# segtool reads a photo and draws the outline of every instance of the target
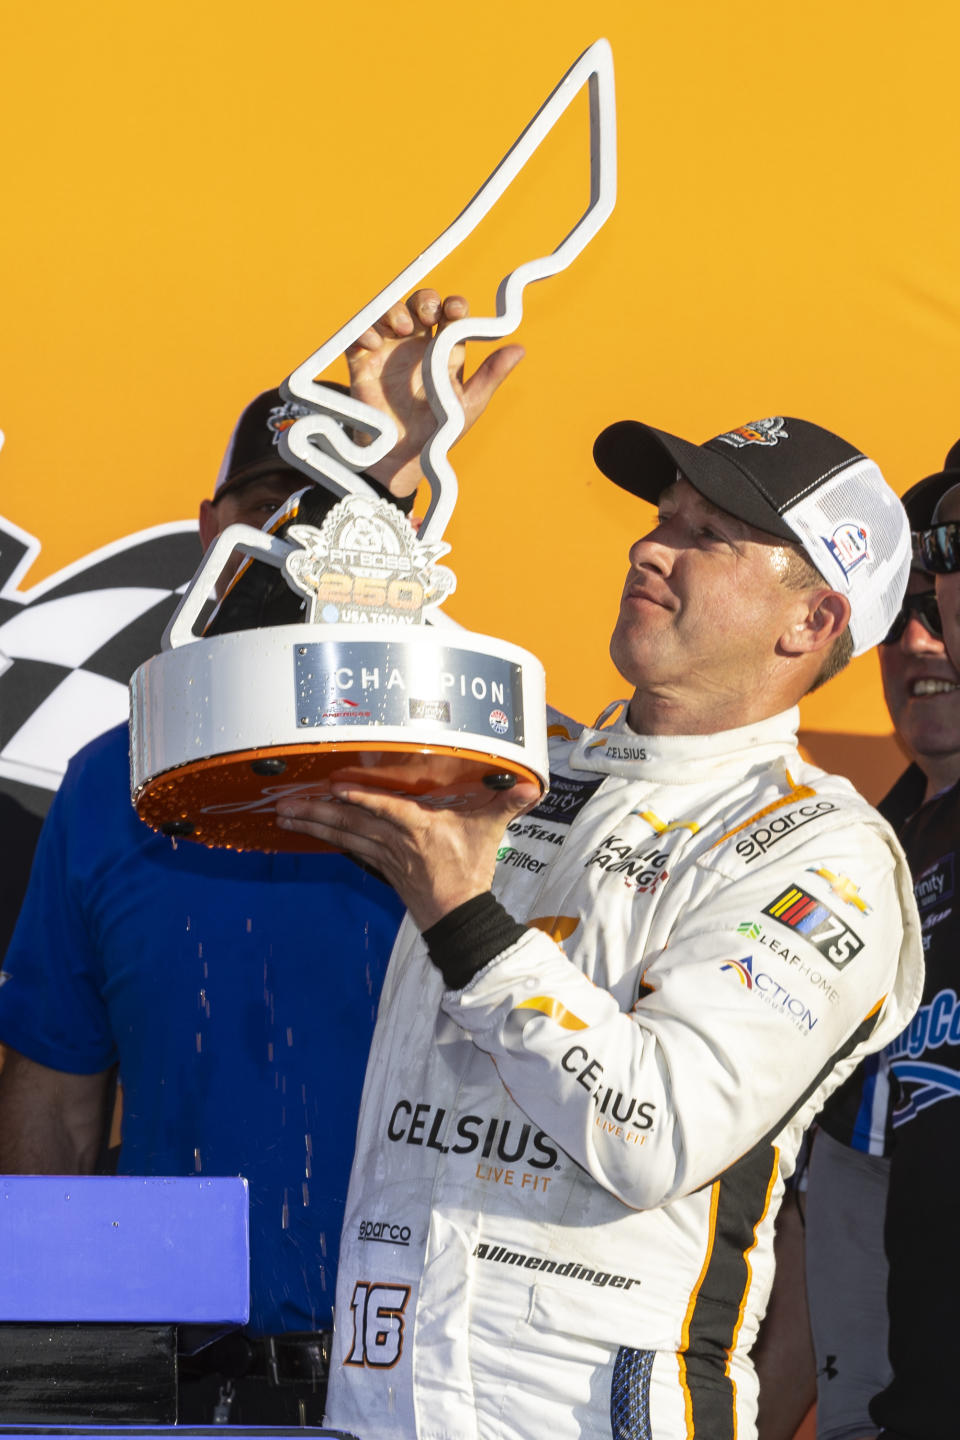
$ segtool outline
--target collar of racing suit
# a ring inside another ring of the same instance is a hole
[[[571,768],[671,784],[699,784],[728,772],[743,774],[745,768],[770,762],[795,747],[800,714],[796,706],[748,726],[702,735],[644,735],[631,730],[626,719],[628,701],[620,700],[607,707],[593,728],[583,728],[566,762]]]

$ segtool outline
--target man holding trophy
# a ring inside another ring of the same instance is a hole
[[[899,606],[911,559],[906,515],[874,464],[835,434],[782,415],[740,426],[698,446],[631,420],[608,427],[594,446],[597,465],[619,485],[659,506],[655,528],[634,543],[610,651],[632,694],[587,728],[552,715],[549,793],[522,781],[473,808],[432,809],[386,788],[331,781],[332,798],[280,801],[277,824],[340,849],[382,872],[409,907],[388,970],[368,1069],[342,1243],[327,1423],[366,1437],[528,1440],[531,1435],[733,1439],[754,1433],[757,1385],[749,1357],[771,1284],[773,1221],[804,1128],[862,1055],[881,1047],[909,1021],[921,992],[922,962],[910,878],[892,831],[846,782],[805,764],[795,746],[799,697],[884,636]]]

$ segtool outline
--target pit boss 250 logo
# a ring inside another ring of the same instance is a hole
[[[762,912],[787,927],[801,934],[837,969],[843,969],[863,948],[863,941],[829,907],[797,886],[790,886],[771,902]]]
[[[307,596],[309,603],[308,623],[422,624],[424,610],[440,605],[456,588],[454,572],[434,562],[451,547],[443,543],[421,544],[405,516],[392,504],[375,496],[349,495],[328,513],[319,529],[309,525],[290,525],[285,537],[299,547],[284,560],[284,569],[292,585]]]
[[[735,448],[742,448],[749,445],[757,445],[772,446],[777,444],[779,440],[789,438],[785,426],[784,417],[767,417],[744,425],[719,435],[715,438]]]

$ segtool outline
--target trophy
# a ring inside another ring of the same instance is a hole
[[[522,778],[546,789],[548,779],[544,670],[535,657],[515,645],[458,628],[439,609],[455,588],[454,572],[437,562],[450,550],[441,538],[457,501],[457,479],[447,455],[463,428],[463,411],[449,378],[450,353],[467,339],[500,339],[520,325],[524,287],[566,268],[606,221],[614,206],[616,187],[613,69],[609,44],[599,39],[576,61],[469,204],[439,238],[290,375],[281,390],[296,417],[280,436],[280,452],[311,481],[259,530],[243,524],[227,527],[213,542],[162,638],[161,652],[138,669],[131,680],[131,789],[139,817],[163,833],[212,845],[264,851],[317,849],[317,841],[274,824],[277,801],[296,796],[327,797],[333,780],[391,789],[432,807],[477,808]],[[392,418],[315,378],[448,255],[493,207],[583,87],[589,87],[591,196],[583,215],[551,254],[522,264],[499,283],[494,317],[468,317],[448,324],[433,338],[423,361],[424,386],[437,424],[420,457],[431,500],[418,532],[360,474],[388,454],[398,438]],[[267,566],[295,621],[222,631],[213,620],[198,634],[208,597],[238,549],[246,558],[231,585],[238,593],[251,566]],[[318,486],[340,498],[318,524],[311,515]]]

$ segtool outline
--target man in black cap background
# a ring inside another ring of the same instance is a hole
[[[847,784],[806,765],[796,749],[797,700],[845,661],[883,638],[898,610],[910,562],[905,512],[870,460],[834,434],[782,415],[730,430],[699,447],[630,421],[604,431],[594,452],[605,474],[659,507],[656,526],[634,544],[610,650],[633,693],[588,727],[553,716],[550,793],[540,800],[524,785],[472,813],[432,812],[385,792],[335,785],[335,802],[281,802],[278,822],[333,842],[382,869],[411,912],[392,955],[366,1081],[341,1250],[328,1424],[384,1439],[593,1435],[744,1438],[755,1432],[756,1383],[748,1357],[771,1283],[773,1220],[803,1129],[858,1058],[899,1033],[919,999],[922,963],[908,871],[890,830]]]
[[[960,913],[955,906],[960,828],[960,652],[957,618],[957,560],[951,523],[960,520],[960,442],[949,452],[943,471],[919,481],[903,498],[915,535],[915,561],[903,607],[879,651],[884,693],[897,734],[911,762],[879,808],[897,830],[911,867],[923,933],[927,974],[920,1008],[909,1028],[879,1055],[871,1056],[827,1102],[813,1149],[807,1203],[808,1288],[818,1374],[817,1433],[821,1440],[855,1440],[880,1434],[887,1440],[952,1440],[957,1431],[956,1379],[960,1358],[955,1299],[960,1282],[956,1238],[960,1224],[960,974]]]
[[[181,1363],[180,1420],[282,1425],[320,1422],[339,1233],[362,1076],[382,978],[402,908],[390,888],[340,855],[239,854],[166,839],[140,822],[130,804],[127,725],[104,734],[74,757],[45,825],[24,906],[0,975],[0,1040],[7,1049],[0,1079],[0,1171],[79,1174],[95,1169],[105,1140],[112,1071],[118,1064],[124,1104],[119,1169],[123,1174],[244,1174],[251,1193],[251,1320],[246,1332]],[[422,444],[435,425],[419,379],[423,352],[437,326],[466,313],[465,301],[424,289],[390,311],[348,353],[354,396],[393,410],[401,423],[399,442],[368,478],[408,511],[412,506]],[[279,455],[278,436],[299,410],[270,390],[247,406],[231,438],[213,496],[200,504],[203,546],[237,520],[258,526],[309,480]],[[522,354],[516,346],[492,353],[459,389],[469,426]]]

